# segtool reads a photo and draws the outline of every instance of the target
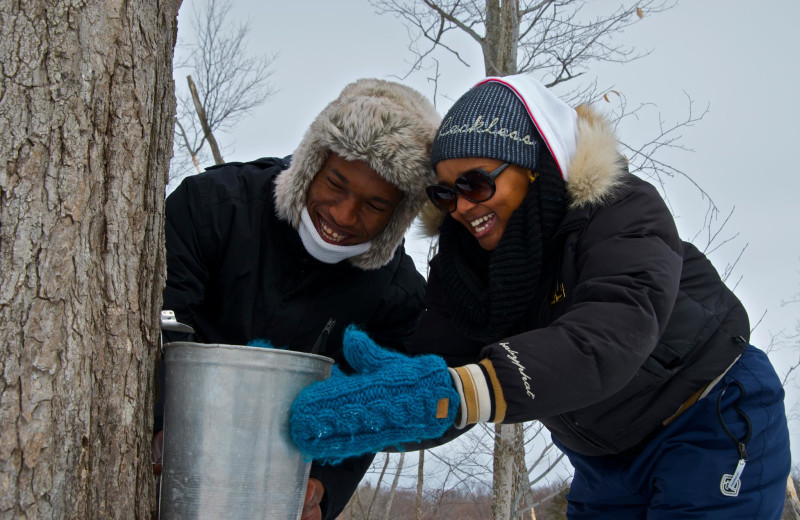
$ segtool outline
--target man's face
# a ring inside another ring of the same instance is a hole
[[[331,244],[346,246],[359,244],[372,240],[385,228],[403,197],[402,191],[382,178],[368,165],[362,161],[348,161],[332,152],[310,185],[307,197],[307,208],[316,229],[322,239]]]

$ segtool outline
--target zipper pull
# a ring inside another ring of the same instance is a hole
[[[723,495],[733,497],[738,496],[740,490],[741,484],[740,478],[746,464],[746,459],[741,457],[733,474],[724,474],[720,483],[720,490]]]
[[[327,341],[329,335],[335,325],[336,321],[334,318],[329,318],[319,337],[317,339],[314,345],[310,351],[313,354],[317,354],[325,348]]]

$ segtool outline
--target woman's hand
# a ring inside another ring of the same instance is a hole
[[[453,380],[443,359],[435,354],[412,357],[380,347],[364,332],[350,325],[345,331],[343,340],[344,356],[355,372],[347,376],[336,368],[329,379],[311,384],[302,391],[291,407],[290,428],[293,440],[303,454],[320,462],[335,463],[346,458],[422,440],[438,438],[453,424],[459,405],[459,394],[455,391]]]

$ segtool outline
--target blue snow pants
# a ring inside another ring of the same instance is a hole
[[[755,347],[748,346],[740,358],[709,394],[691,406],[654,436],[641,451],[633,454],[590,457],[573,452],[556,443],[566,453],[574,468],[574,477],[568,496],[567,519],[572,520],[780,520],[783,508],[790,465],[789,435],[783,401],[784,393],[779,379],[766,355]],[[741,459],[737,441],[744,443],[747,459],[737,484],[733,476]]]

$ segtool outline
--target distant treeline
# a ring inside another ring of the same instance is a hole
[[[417,490],[406,488],[397,488],[393,494],[388,487],[379,489],[377,493],[371,484],[367,483],[361,486],[337,520],[492,520],[492,496],[489,489],[475,491],[456,489],[446,491],[434,490],[425,490],[417,513]],[[569,488],[561,489],[559,484],[554,484],[533,489],[529,499],[534,505],[532,514],[530,507],[523,510],[514,520],[566,520],[566,494]],[[782,520],[800,520],[800,511],[795,512],[788,493]],[[796,487],[800,489],[800,477],[795,469],[793,479]]]
[[[484,520],[492,518],[492,496],[490,490],[486,489],[475,491],[457,489],[445,491],[435,490],[424,490],[419,515],[417,515],[417,493],[415,489],[399,488],[392,494],[389,488],[380,488],[376,494],[373,486],[368,483],[361,486],[337,520]],[[526,507],[517,518],[521,520],[566,520],[566,489],[559,490],[559,484],[534,489],[531,498],[535,505],[534,510],[535,518],[531,514],[531,507]],[[391,508],[387,511],[389,504]]]

